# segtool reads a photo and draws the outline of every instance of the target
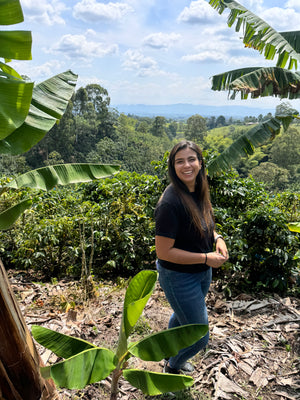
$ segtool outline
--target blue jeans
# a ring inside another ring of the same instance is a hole
[[[205,298],[209,289],[212,277],[212,269],[210,268],[206,271],[195,273],[186,273],[169,270],[162,267],[157,260],[157,269],[159,273],[159,282],[165,294],[168,301],[174,312],[170,318],[168,328],[173,328],[178,326],[196,323],[208,325],[208,318]],[[171,368],[180,369],[188,359],[192,357],[207,345],[209,338],[209,332],[203,337],[192,345],[179,351],[177,355],[169,359],[169,364]]]

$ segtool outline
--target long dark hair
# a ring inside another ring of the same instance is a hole
[[[183,140],[175,145],[170,152],[168,162],[168,170],[170,181],[178,194],[184,206],[191,216],[194,225],[203,237],[205,230],[210,234],[212,234],[214,227],[214,221],[212,208],[210,198],[209,187],[206,173],[205,164],[203,159],[202,152],[198,145],[191,141]],[[202,166],[196,178],[195,188],[195,192],[200,208],[200,213],[199,210],[199,206],[197,206],[187,187],[178,177],[175,170],[175,157],[178,152],[187,148],[193,150],[196,154],[198,159]]]

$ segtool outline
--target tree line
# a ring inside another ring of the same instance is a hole
[[[174,141],[184,138],[198,142],[203,149],[212,154],[219,154],[255,123],[262,122],[273,116],[269,114],[256,117],[248,116],[242,121],[231,118],[227,119],[222,115],[205,118],[198,114],[193,115],[186,120],[179,121],[158,116],[152,118],[121,114],[116,110],[110,107],[110,98],[106,89],[97,84],[91,84],[77,90],[69,101],[67,109],[59,124],[56,124],[42,140],[24,155],[17,156],[3,155],[0,170],[1,175],[9,176],[25,172],[30,169],[56,164],[77,162],[108,163],[120,164],[123,170],[154,174],[153,160],[161,160],[165,152],[171,148]],[[280,134],[275,139],[256,150],[252,156],[242,158],[233,165],[242,178],[251,175],[257,180],[265,183],[269,190],[278,191],[289,189],[299,191],[300,157],[300,127],[294,123],[284,135]],[[280,108],[289,107],[289,103],[281,103]],[[276,113],[283,110],[276,109]]]

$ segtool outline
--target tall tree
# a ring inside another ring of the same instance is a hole
[[[207,130],[206,122],[205,118],[204,118],[198,114],[196,114],[188,118],[187,123],[187,127],[185,135],[188,140],[191,140],[196,142],[199,143],[203,142],[205,134]]]
[[[166,136],[165,128],[166,124],[166,118],[162,116],[156,116],[152,124],[151,131],[152,134],[157,137],[162,137]]]
[[[226,120],[224,116],[222,115],[220,115],[216,120],[216,127],[221,127],[226,125]]]

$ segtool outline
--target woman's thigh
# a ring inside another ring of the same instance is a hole
[[[211,269],[197,273],[185,273],[168,270],[161,267],[158,263],[159,279],[160,283],[180,325],[195,323],[207,324],[208,322],[207,312],[205,302],[205,297],[208,291],[211,281]]]

